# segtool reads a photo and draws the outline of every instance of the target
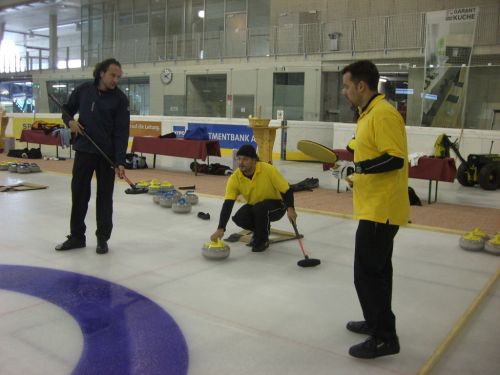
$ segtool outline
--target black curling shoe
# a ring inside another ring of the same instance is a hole
[[[104,254],[108,253],[109,249],[107,243],[107,241],[103,240],[98,240],[97,246],[96,249],[96,253],[99,254]]]
[[[86,247],[86,244],[85,239],[83,239],[70,235],[68,235],[66,241],[55,246],[55,250],[58,251],[63,251],[75,249],[82,248]]]
[[[358,358],[367,359],[371,359],[383,356],[396,354],[400,352],[400,348],[399,341],[397,337],[390,339],[386,339],[384,340],[373,337],[370,337],[365,341],[359,344],[352,346],[349,350],[349,354],[354,357]]]
[[[348,330],[355,333],[362,334],[370,335],[373,333],[373,329],[368,325],[366,321],[349,321],[346,326],[347,330]]]

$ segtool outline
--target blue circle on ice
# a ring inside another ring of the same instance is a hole
[[[29,295],[43,299],[60,307],[72,316],[79,323],[84,339],[83,351],[72,374],[143,374],[186,375],[188,367],[188,353],[186,341],[179,327],[172,317],[158,305],[149,299],[123,286],[101,279],[76,273],[45,268],[13,265],[0,265],[0,288]]]

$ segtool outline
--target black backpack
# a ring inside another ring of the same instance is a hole
[[[408,187],[408,191],[409,197],[410,205],[413,205],[422,206],[421,200],[420,200],[415,191],[412,187]]]
[[[128,169],[143,169],[148,168],[146,161],[146,158],[142,156],[138,156],[137,154],[133,153],[127,153],[125,159],[125,168]]]

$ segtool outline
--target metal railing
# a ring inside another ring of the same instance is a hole
[[[62,48],[58,50],[58,60],[64,62],[60,68],[65,69],[71,66],[70,61],[80,61],[81,67],[91,66],[105,58],[112,56],[127,64],[143,63],[172,60],[190,60],[236,58],[247,58],[263,56],[276,56],[349,53],[353,56],[361,52],[381,52],[394,55],[399,51],[412,51],[418,56],[422,56],[425,42],[425,13],[417,13],[354,19],[346,19],[320,24],[296,24],[280,26],[252,28],[236,32],[208,32],[149,38],[145,36],[127,40],[116,40],[112,47],[99,45],[89,48],[77,45]],[[475,46],[500,45],[499,6],[481,7],[478,20],[475,41]],[[5,64],[0,61],[0,71],[9,72],[49,69],[48,51],[40,51],[36,53],[27,53],[14,63]]]

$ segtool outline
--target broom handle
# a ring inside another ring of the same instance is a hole
[[[299,233],[295,222],[292,222],[292,225],[294,229],[296,235],[300,246],[300,248],[305,258],[308,258],[308,254],[307,253],[304,249],[303,244],[301,240],[300,235]]]

